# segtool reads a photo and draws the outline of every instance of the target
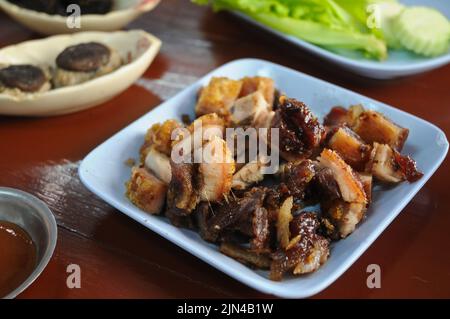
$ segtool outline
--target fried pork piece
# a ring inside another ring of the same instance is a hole
[[[231,189],[233,177],[235,170],[235,163],[232,154],[224,140],[218,137],[214,137],[211,141],[207,142],[203,147],[203,161],[198,165],[199,169],[198,168],[200,183],[200,187],[199,191],[200,199],[204,201],[214,202],[222,200],[223,198],[227,196]]]
[[[366,210],[367,202],[367,196],[358,174],[354,172],[350,166],[335,152],[325,148],[318,159],[319,167],[325,168],[325,171],[320,171],[319,175],[321,179],[317,179],[316,181],[324,194],[328,194],[330,196],[323,196],[320,202],[325,222],[325,226],[329,225],[327,233],[332,239],[344,238],[352,232],[363,217]],[[332,182],[331,177],[335,180],[335,184]],[[336,185],[339,187],[337,192]]]
[[[230,108],[238,97],[242,87],[242,81],[231,80],[225,77],[213,77],[207,86],[203,87],[200,92],[197,104],[195,108],[196,115],[199,116],[211,113],[216,113],[220,116],[226,118],[228,117]]]
[[[373,177],[371,173],[359,172],[357,173],[362,184],[367,198],[367,204],[369,204],[371,203],[372,191]]]
[[[243,166],[233,175],[232,186],[233,189],[242,190],[247,188],[253,184],[260,182],[264,179],[264,175],[268,162],[268,158],[264,156],[260,156],[255,160],[251,161]]]
[[[280,140],[279,145],[280,155],[285,159],[290,161],[309,157],[320,144],[325,132],[323,127],[305,104],[299,101],[281,96],[279,106],[272,121],[272,128],[278,128]]]
[[[348,164],[335,152],[329,149],[324,149],[318,159],[321,167],[325,167],[331,170],[333,176],[339,187],[340,194],[343,200],[347,202],[352,202],[361,203],[365,205],[367,203],[367,199],[361,182],[359,178]]]
[[[401,127],[390,120],[380,113],[372,110],[366,110],[360,105],[351,106],[348,111],[341,107],[334,107],[324,119],[324,125],[331,126],[347,125],[350,128],[364,141],[369,144],[376,142],[383,144],[387,144],[399,151],[401,151],[409,133],[409,130]]]
[[[233,126],[240,126],[249,125],[253,126],[257,118],[260,117],[260,114],[269,112],[269,105],[260,91],[255,92],[240,98],[236,100],[230,110],[231,116],[231,122]]]
[[[215,243],[225,231],[235,231],[252,238],[250,243],[253,250],[258,251],[263,251],[267,247],[270,234],[268,230],[269,224],[267,211],[263,206],[267,190],[264,188],[256,187],[238,196],[234,196],[223,202],[214,204],[210,207],[211,212],[207,213],[205,207],[201,213],[202,218],[206,217],[202,225],[200,222],[198,227],[202,229],[201,233],[206,235],[204,238]]]
[[[130,180],[126,185],[126,195],[134,205],[151,214],[159,214],[161,211],[165,200],[167,189],[167,185],[152,174],[143,167],[133,167]]]
[[[168,187],[167,198],[167,209],[171,211],[170,214],[185,216],[191,214],[197,205],[200,199],[197,189],[196,169],[194,163],[176,163],[172,160],[170,161],[171,167],[172,177]]]
[[[383,144],[387,144],[396,150],[401,151],[409,133],[408,129],[399,126],[379,113],[371,110],[365,110],[358,118],[356,122],[352,127],[352,128],[365,142],[370,144],[374,142]]]
[[[279,174],[282,182],[286,185],[290,195],[294,196],[297,199],[303,199],[305,190],[308,185],[312,180],[315,174],[315,165],[311,160],[307,159],[295,162],[289,162],[281,166]]]
[[[145,167],[148,169],[166,184],[169,184],[171,180],[171,169],[170,158],[165,154],[158,151],[155,147],[151,146],[145,158]]]
[[[398,183],[406,180],[410,182],[413,182],[421,178],[424,175],[419,171],[417,169],[415,161],[408,156],[404,156],[387,144],[374,143],[369,162],[367,166],[368,171],[372,172],[373,176],[380,181],[390,183]]]
[[[265,254],[260,254],[246,248],[230,243],[225,242],[220,245],[220,251],[224,254],[232,258],[237,260],[242,263],[247,265],[253,267],[260,269],[269,269],[271,261],[269,257]]]
[[[242,87],[240,92],[239,97],[244,97],[255,92],[260,92],[269,106],[273,106],[275,91],[275,87],[273,79],[266,77],[261,77],[257,76],[255,77],[246,77],[242,79]]]
[[[312,272],[316,270],[327,260],[329,253],[329,242],[325,238],[318,234],[318,229],[320,224],[316,214],[311,212],[303,212],[293,218],[289,225],[291,238],[289,244],[284,248],[279,248],[276,252],[272,254],[272,261],[270,269],[270,279],[279,281],[286,272],[291,271],[295,274],[303,274]]]
[[[353,168],[357,170],[363,170],[369,158],[370,152],[370,146],[364,143],[364,142],[359,136],[346,126],[341,126],[333,129],[328,133],[327,142],[327,147],[337,152],[344,160],[347,163]]]
[[[346,125],[351,127],[355,124],[357,119],[364,111],[363,105],[352,105],[347,109],[340,106],[333,107],[328,114],[324,117],[324,125],[332,127],[335,126],[339,126]]]
[[[157,152],[158,151],[167,156],[171,156],[172,142],[172,133],[174,130],[182,127],[180,123],[175,120],[168,120],[161,124],[159,123],[153,125],[147,132],[146,134],[144,143],[140,149],[141,161],[144,162],[148,152],[149,152],[152,146]]]
[[[346,237],[354,231],[357,225],[361,220],[363,218],[366,211],[366,204],[360,203],[349,203],[339,199],[331,201],[325,201],[321,203],[321,208],[324,217],[322,221],[326,229],[325,231],[330,238],[335,240]]]

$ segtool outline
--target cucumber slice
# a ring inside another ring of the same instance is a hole
[[[388,47],[394,49],[398,49],[402,47],[400,42],[395,35],[394,28],[394,20],[398,17],[405,7],[399,3],[395,2],[381,2],[377,4],[380,10],[380,25],[382,33]]]
[[[402,11],[393,23],[393,30],[396,37],[403,47],[418,54],[431,57],[443,54],[448,52],[450,32],[450,24],[445,16],[438,11],[434,9],[426,7],[408,7]]]

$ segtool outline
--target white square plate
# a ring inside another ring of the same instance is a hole
[[[352,265],[400,212],[431,176],[442,162],[448,150],[449,145],[443,132],[435,126],[412,115],[345,89],[279,65],[257,59],[243,59],[228,63],[213,71],[116,134],[91,152],[82,162],[79,171],[82,182],[93,192],[120,211],[230,276],[260,291],[278,296],[296,298],[314,295],[327,287]],[[207,84],[212,76],[224,76],[237,79],[242,77],[256,75],[272,77],[278,88],[289,96],[304,101],[320,119],[335,105],[347,106],[361,102],[366,108],[380,111],[399,124],[410,129],[410,135],[404,148],[404,153],[411,154],[424,174],[423,178],[414,183],[404,183],[390,190],[374,192],[373,201],[366,218],[348,238],[332,244],[330,259],[315,273],[302,277],[286,277],[282,282],[275,282],[268,279],[267,272],[253,270],[219,252],[216,246],[205,242],[193,231],[174,227],[164,217],[152,216],[142,211],[129,202],[125,196],[124,183],[130,178],[130,168],[123,163],[130,157],[138,158],[138,152],[147,130],[151,124],[171,118],[180,118],[182,114],[193,114],[198,89],[203,85]]]
[[[285,34],[262,24],[243,14],[238,12],[232,12],[237,16],[260,28],[265,30],[297,46],[318,56],[341,66],[358,74],[372,78],[383,79],[387,79],[421,73],[446,65],[450,62],[450,49],[446,54],[436,57],[430,58],[418,55],[405,50],[388,50],[389,57],[384,61],[378,61],[367,59],[361,54],[350,51],[345,56],[333,52],[290,35]],[[450,20],[450,4],[448,1],[436,0],[400,0],[401,3],[410,6],[415,6],[420,5],[433,7],[437,9]]]

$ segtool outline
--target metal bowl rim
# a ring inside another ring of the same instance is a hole
[[[17,189],[6,187],[0,187],[0,194],[2,194],[16,198],[18,197],[29,204],[35,211],[37,211],[47,225],[43,225],[49,230],[49,238],[43,256],[30,275],[23,281],[21,285],[2,298],[9,299],[13,299],[27,288],[36,280],[46,267],[50,260],[56,247],[57,239],[57,224],[54,215],[46,204],[35,196],[23,191]]]

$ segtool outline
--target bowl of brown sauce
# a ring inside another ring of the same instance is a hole
[[[39,199],[25,192],[13,188],[0,187],[0,298],[14,298],[28,287],[42,272],[48,263],[53,253],[57,239],[57,227],[55,219],[49,208]]]

